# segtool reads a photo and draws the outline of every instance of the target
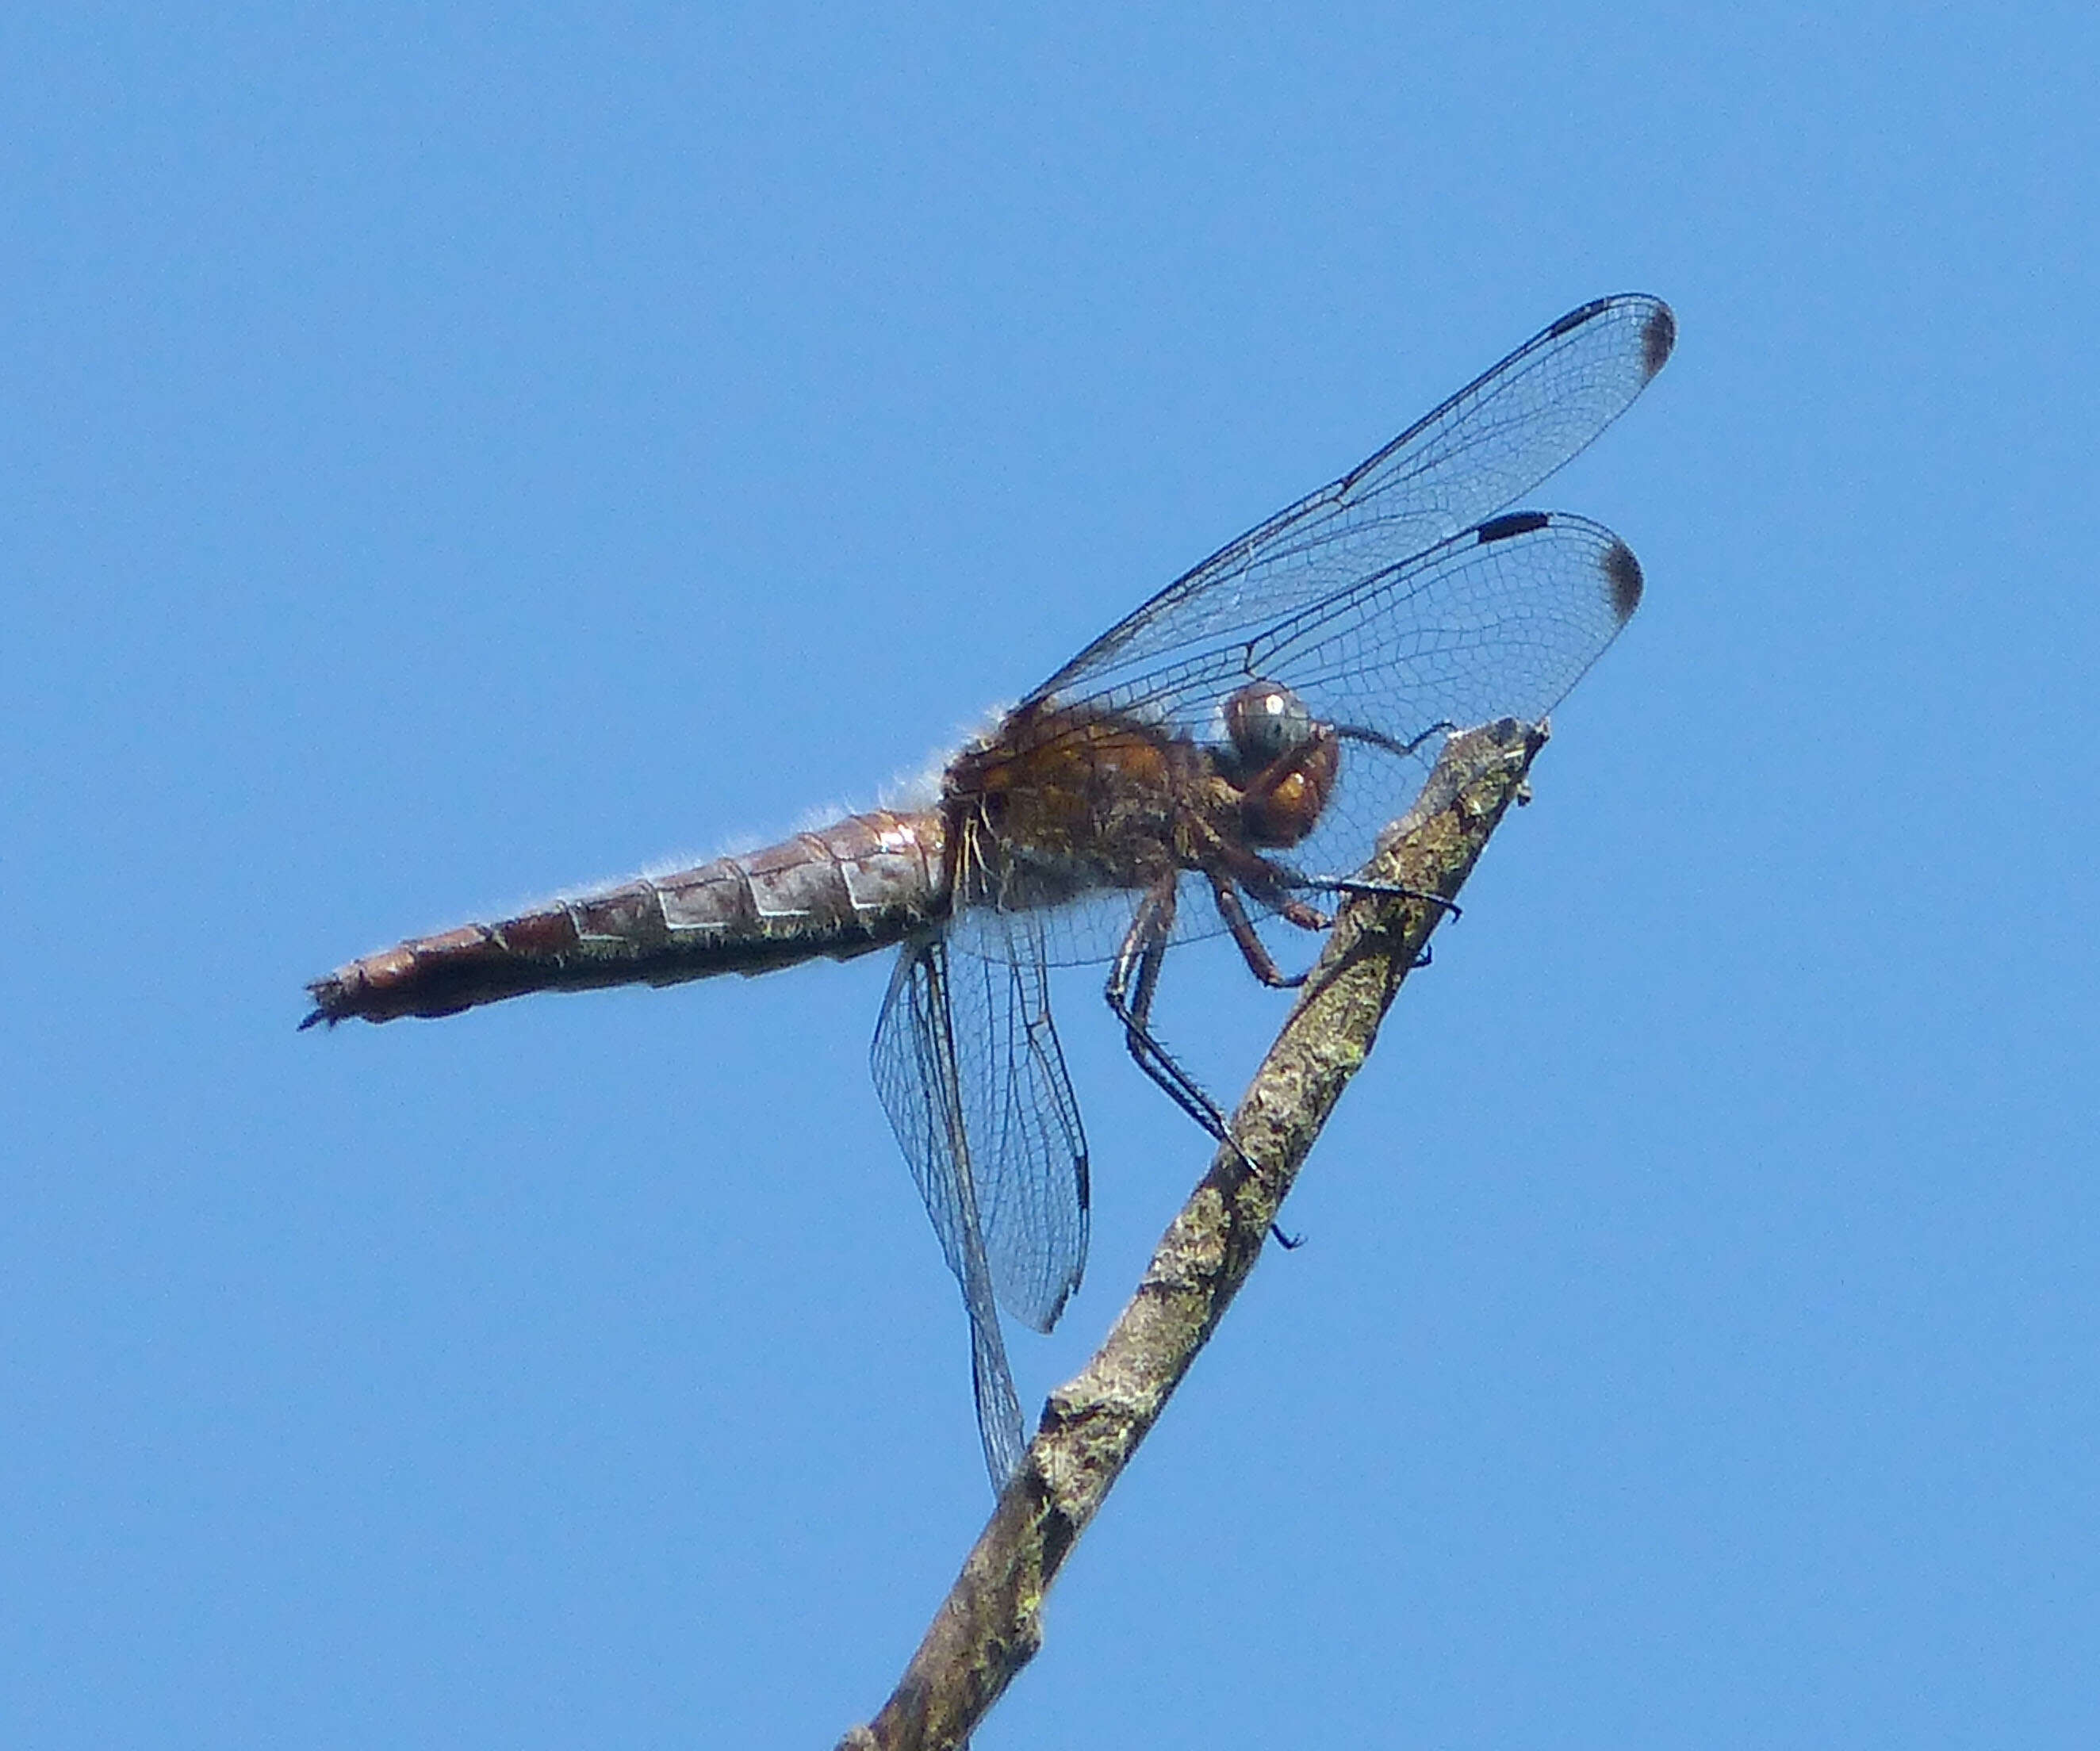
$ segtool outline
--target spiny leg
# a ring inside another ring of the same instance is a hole
[[[1454,922],[1462,916],[1462,909],[1456,902],[1435,893],[1402,884],[1349,877],[1306,878],[1304,884],[1320,890],[1340,893],[1348,897],[1387,898],[1417,901],[1436,906]]]
[[[1316,878],[1308,880],[1306,884],[1351,897],[1381,898],[1416,901],[1437,907],[1454,923],[1463,916],[1462,909],[1454,902],[1436,893],[1402,884],[1348,878]],[[1426,942],[1413,964],[1413,970],[1420,970],[1432,964],[1432,953]]]
[[[1232,1149],[1248,1172],[1259,1176],[1260,1171],[1232,1133],[1222,1109],[1149,1031],[1149,1017],[1176,911],[1176,879],[1171,874],[1146,893],[1112,964],[1105,990],[1105,1000],[1125,1030],[1127,1046],[1142,1070],[1208,1134]],[[1248,924],[1247,933],[1274,979],[1264,981],[1280,986],[1299,983],[1278,973]],[[1269,1232],[1288,1250],[1302,1243],[1272,1221]]]
[[[1232,1143],[1224,1114],[1149,1031],[1149,1017],[1176,911],[1176,878],[1171,873],[1146,891],[1110,968],[1104,997],[1124,1028],[1127,1046],[1140,1068],[1206,1131],[1220,1141]]]

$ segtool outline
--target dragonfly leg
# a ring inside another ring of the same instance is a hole
[[[1105,1000],[1124,1029],[1127,1048],[1140,1069],[1207,1133],[1223,1142],[1233,1142],[1222,1110],[1152,1034],[1148,1021],[1176,912],[1175,878],[1171,874],[1145,893],[1111,966],[1105,991]]]
[[[1273,990],[1303,986],[1307,974],[1285,975],[1280,971],[1256,933],[1235,886],[1229,877],[1214,869],[1207,871],[1216,908],[1253,976]]]
[[[1273,909],[1286,921],[1299,928],[1315,933],[1323,932],[1330,928],[1335,922],[1335,915],[1292,898],[1279,896],[1273,903]]]
[[[1220,893],[1220,883],[1238,884],[1289,924],[1309,932],[1323,932],[1332,926],[1334,916],[1295,897],[1289,890],[1293,885],[1317,887],[1326,884],[1307,881],[1259,853],[1215,836],[1207,842],[1201,862],[1215,893]],[[1229,902],[1221,897],[1219,909],[1238,942],[1241,935],[1225,908]]]
[[[1454,922],[1462,916],[1462,909],[1454,902],[1436,893],[1402,884],[1348,877],[1315,878],[1308,885],[1352,897],[1390,898],[1418,901],[1437,906]]]
[[[1149,1031],[1149,1016],[1175,913],[1176,888],[1171,876],[1146,893],[1111,967],[1105,992],[1107,1003],[1123,1027],[1131,1054],[1145,1074],[1208,1134],[1232,1149],[1248,1172],[1258,1175],[1260,1170],[1233,1135],[1222,1109]],[[1269,1232],[1288,1250],[1301,1244],[1303,1237],[1291,1237],[1272,1221]],[[1298,983],[1278,974],[1273,983]]]

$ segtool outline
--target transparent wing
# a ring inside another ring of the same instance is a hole
[[[1247,637],[1258,628],[1374,576],[1501,509],[1575,456],[1627,407],[1667,359],[1675,337],[1674,319],[1665,303],[1648,295],[1628,294],[1600,299],[1569,312],[1343,477],[1229,544],[1097,639],[1030,696],[1089,695],[1187,645]]]
[[[876,1030],[871,1056],[876,1087],[911,1167],[971,1320],[977,1408],[988,1467],[1000,1485],[1022,1452],[1022,1423],[998,1323],[995,1301],[1037,1330],[1050,1330],[1082,1275],[1088,1238],[1088,1162],[1078,1109],[1051,1019],[1042,943],[1034,920],[1005,918],[972,927],[999,931],[1004,941],[995,958],[951,957],[939,935],[909,943],[901,954]]]
[[[1139,896],[1130,890],[1105,889],[1086,893],[1044,911],[1001,911],[995,900],[975,904],[958,915],[950,931],[951,946],[964,955],[1003,963],[1016,952],[1008,930],[999,927],[1026,917],[1038,935],[1040,955],[1050,966],[1083,966],[1108,962],[1118,952],[1133,923]],[[1166,939],[1176,944],[1223,933],[1225,925],[1215,911],[1205,876],[1191,871],[1181,878],[1173,924]],[[1250,902],[1258,917],[1263,911],[1258,903]]]
[[[1450,730],[1508,716],[1536,722],[1552,711],[1608,646],[1639,603],[1643,579],[1635,555],[1606,527],[1568,514],[1521,512],[1494,519],[1304,606],[1257,624],[1241,637],[1192,642],[1157,666],[1061,701],[1136,717],[1204,745],[1225,747],[1222,702],[1252,679],[1282,683],[1297,691],[1315,719],[1335,726],[1342,734],[1339,781],[1312,832],[1287,853],[1268,853],[1273,866],[1309,880],[1348,876],[1367,861],[1379,831],[1412,801]],[[1133,916],[1134,896],[1107,890],[1087,895],[1040,915],[974,906],[959,917],[956,943],[980,955],[1005,954],[1014,922],[1033,920],[1030,949],[1058,963],[1105,959],[1114,953]],[[1224,928],[1202,877],[1185,875],[1173,940],[1211,935]]]
[[[1445,731],[1509,716],[1535,722],[1550,714],[1612,641],[1640,601],[1643,576],[1631,550],[1601,524],[1565,514],[1523,512],[1494,519],[1295,611],[1268,620],[1236,641],[1191,652],[1090,697],[1207,743],[1224,745],[1220,702],[1252,678],[1283,683],[1299,694],[1315,719],[1335,726],[1343,734],[1340,780],[1313,833],[1280,860],[1312,876],[1345,875],[1361,867],[1380,829],[1408,805],[1440,750]]]
[[[959,1281],[971,1327],[975,1399],[985,1458],[995,1489],[1003,1489],[1026,1447],[1022,1420],[997,1317],[961,1098],[947,994],[947,964],[941,943],[936,939],[902,950],[878,1025],[871,1055],[876,1087],[921,1192],[947,1263]]]

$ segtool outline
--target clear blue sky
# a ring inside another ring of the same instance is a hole
[[[1,23],[0,890],[10,930],[0,1009],[0,1743],[25,1747],[823,1745],[883,1698],[986,1511],[958,1303],[865,1072],[884,966],[512,1004],[450,1021],[295,1034],[303,980],[394,937],[863,803],[1219,542],[1342,469],[1569,305],[1635,288],[1675,304],[1677,358],[1626,420],[1530,501],[1610,523],[1646,565],[1646,606],[1561,714],[1535,779],[1317,1153],[1287,1215],[1308,1245],[1269,1257],[1052,1595],[1046,1648],[981,1735],[982,1746],[2077,1747],[2100,1743],[2100,1189],[2095,1189],[2094,311],[2100,303],[2100,28],[2092,7],[1330,7],[944,9],[870,21],[831,8],[75,6]],[[1031,1401],[1092,1347],[1207,1151],[1127,1062],[1083,972],[1058,989],[1096,1156],[1093,1263],[1057,1337],[1014,1342]],[[1236,1088],[1282,1010],[1217,947],[1173,966],[1160,1021],[1221,1091]]]

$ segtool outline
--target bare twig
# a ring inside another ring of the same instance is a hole
[[[1163,1237],[1133,1299],[1081,1374],[1051,1396],[1039,1431],[895,1691],[872,1722],[848,1732],[839,1751],[942,1751],[960,1746],[1040,1644],[1040,1610],[1051,1581],[1252,1268],[1286,1194],[1342,1091],[1368,1054],[1385,1012],[1446,908],[1428,896],[1454,898],[1512,800],[1517,800],[1546,730],[1507,720],[1453,736],[1414,808],[1387,833],[1365,877],[1401,892],[1351,900],[1230,1124],[1241,1151],[1224,1147]]]

